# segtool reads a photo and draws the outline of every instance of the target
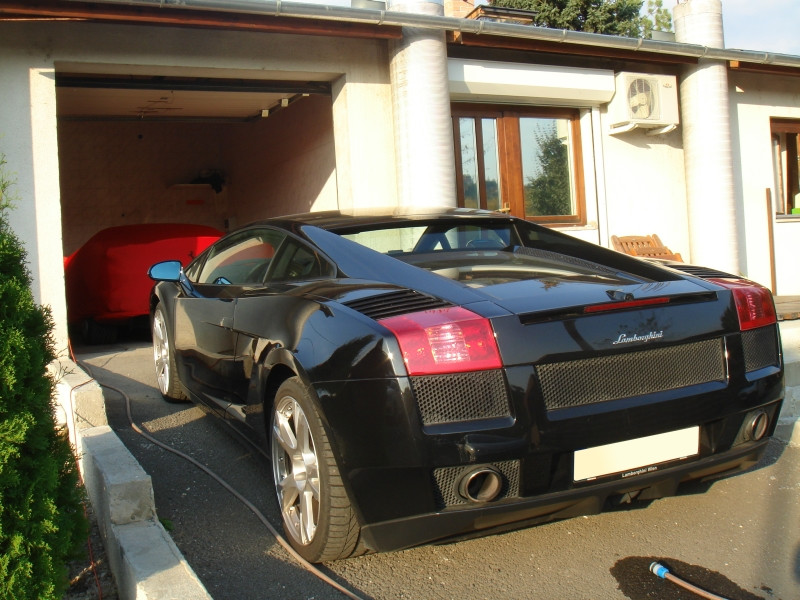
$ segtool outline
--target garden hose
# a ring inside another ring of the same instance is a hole
[[[704,598],[711,600],[729,600],[725,598],[702,589],[670,573],[666,567],[657,562],[653,562],[650,566],[650,571],[660,578],[665,579],[679,586]]]
[[[158,440],[140,428],[133,420],[131,408],[131,399],[123,390],[107,384],[98,382],[99,385],[117,393],[125,400],[127,416],[133,430],[153,444],[186,460],[214,479],[248,508],[268,530],[276,540],[295,560],[301,566],[315,576],[352,600],[362,600],[360,597],[325,574],[298,554],[269,521],[261,511],[228,483],[207,467],[192,457]],[[89,368],[85,364],[79,363],[82,368],[91,375]]]

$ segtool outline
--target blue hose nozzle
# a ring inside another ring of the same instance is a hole
[[[653,562],[650,566],[650,571],[660,578],[664,579],[669,572],[669,570],[658,562]]]

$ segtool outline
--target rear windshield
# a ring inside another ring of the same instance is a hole
[[[522,221],[504,220],[462,221],[406,222],[396,225],[338,232],[345,238],[408,263],[474,287],[479,287],[532,279],[560,281],[567,280],[591,281],[617,285],[632,284],[673,278],[667,272],[601,247]]]
[[[520,244],[516,231],[509,223],[490,224],[449,225],[445,224],[410,224],[403,226],[366,230],[344,234],[342,236],[377,251],[395,256],[419,254],[434,252],[445,252],[457,250],[488,249],[497,250]]]

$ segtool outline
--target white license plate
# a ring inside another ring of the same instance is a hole
[[[657,464],[697,455],[699,451],[699,427],[695,426],[686,429],[575,451],[574,456],[574,481],[582,481],[619,473],[623,478],[658,470]]]

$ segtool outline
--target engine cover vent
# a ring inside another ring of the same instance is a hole
[[[390,292],[349,301],[343,304],[375,320],[420,311],[452,306],[450,302],[408,289]]]
[[[689,275],[705,279],[712,278],[726,278],[739,279],[739,277],[737,276],[710,268],[687,264],[672,263],[668,265],[668,267],[683,272]]]

